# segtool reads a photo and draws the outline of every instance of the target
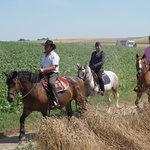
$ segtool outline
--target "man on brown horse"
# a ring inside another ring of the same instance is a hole
[[[51,98],[49,99],[53,100],[53,103],[56,108],[58,108],[60,105],[58,99],[58,94],[56,90],[55,83],[58,77],[59,69],[59,59],[60,61],[58,54],[53,50],[56,49],[56,45],[51,40],[47,40],[44,45],[45,52],[44,53],[42,57],[42,66],[39,70],[40,74],[41,73],[47,74],[45,75],[47,76],[49,85],[48,86],[50,93],[49,93]]]
[[[99,79],[100,91],[100,92],[103,97],[104,93],[104,83],[102,78],[102,74],[104,71],[103,67],[105,62],[105,54],[102,50],[100,42],[96,42],[95,45],[95,51],[92,52],[91,58],[89,64],[89,65],[92,71],[93,69],[94,71],[97,75]]]

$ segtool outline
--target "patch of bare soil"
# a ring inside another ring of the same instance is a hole
[[[26,135],[26,140],[24,141],[19,142],[18,136],[18,132],[17,134],[7,135],[9,136],[4,135],[4,133],[0,133],[0,150],[8,150],[23,149],[21,150],[28,148],[26,147],[30,148],[34,146],[34,144],[35,132],[27,132]]]

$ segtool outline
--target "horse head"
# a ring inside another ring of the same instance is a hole
[[[87,75],[88,77],[90,72],[91,74],[91,70],[89,66],[85,65],[81,65],[77,64],[78,70],[78,77],[85,81],[87,79]]]
[[[145,72],[145,70],[147,67],[146,66],[147,62],[146,61],[145,54],[142,56],[138,56],[140,55],[136,54],[136,64],[137,74],[137,78],[142,75],[143,72]]]
[[[7,94],[7,99],[9,102],[13,102],[15,98],[15,97],[20,91],[20,87],[18,73],[17,71],[15,71],[11,72],[10,74],[8,74],[4,72],[4,73],[7,78],[6,83],[8,87],[8,93],[7,91],[8,96]]]

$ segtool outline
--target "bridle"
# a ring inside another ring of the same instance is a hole
[[[8,92],[10,91],[6,92],[9,94],[7,95],[13,95],[13,97],[17,97],[15,96],[19,93]]]
[[[146,61],[147,60],[143,61],[142,59],[139,61],[142,61],[137,63],[141,63],[141,68],[138,69],[137,73],[142,73],[145,74],[150,70],[150,66],[149,65]],[[143,67],[144,64],[146,66]],[[142,64],[143,62],[143,65]],[[147,68],[147,66],[148,66],[148,67]],[[141,71],[142,72],[140,72],[140,71]]]
[[[94,85],[92,89],[94,92],[95,90],[95,89],[97,86],[98,85],[96,81],[94,75],[95,77],[95,73],[92,69],[89,73],[89,75],[87,72],[85,68],[80,68],[79,70],[83,71],[84,69],[85,71],[85,73],[83,77],[81,78],[82,77],[78,77],[80,78],[84,81],[85,85],[89,86],[91,83],[92,77],[93,79],[93,80],[94,84],[93,82]],[[88,75],[87,76],[87,74],[88,74]]]
[[[10,95],[13,95],[14,99],[19,92],[17,89],[17,86],[15,82],[15,91],[17,91],[13,93],[13,92],[8,91],[9,96]],[[31,91],[27,92],[23,97],[22,95],[22,99],[29,95],[31,93],[35,86],[33,86],[30,90]],[[14,78],[16,79],[16,83],[17,81],[19,85],[20,83],[21,88],[23,88],[23,86],[20,81],[18,77]]]
[[[143,71],[143,69],[140,63],[141,59],[136,62],[137,75],[139,77]]]
[[[18,81],[18,77],[14,78],[16,79],[15,86],[15,92],[14,93],[10,91],[8,91],[8,95],[12,95],[15,99],[16,95],[20,92],[17,90],[17,88],[16,82]]]
[[[83,77],[78,77],[81,78],[84,82],[85,84],[89,85],[92,78],[92,76],[94,80],[93,73],[91,72],[87,75],[86,69],[84,68],[80,69],[78,69],[82,71],[85,70],[85,73]]]

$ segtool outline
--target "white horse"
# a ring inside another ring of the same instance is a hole
[[[104,71],[104,74],[108,77],[106,78],[107,82],[106,84],[105,81],[105,77],[104,80],[104,88],[105,90],[104,95],[106,99],[108,106],[108,112],[110,112],[110,104],[111,100],[109,96],[109,91],[112,91],[115,99],[116,101],[115,105],[117,109],[118,108],[119,108],[118,102],[119,100],[119,95],[118,90],[119,84],[119,80],[117,76],[114,72],[110,71]],[[94,79],[93,74],[89,66],[87,65],[81,65],[77,64],[78,68],[78,77],[84,80],[84,81],[86,88],[87,92],[87,96],[92,95],[94,95],[95,91],[97,93],[99,93],[100,89],[99,85]]]

